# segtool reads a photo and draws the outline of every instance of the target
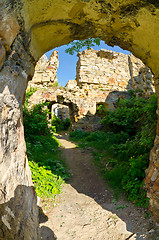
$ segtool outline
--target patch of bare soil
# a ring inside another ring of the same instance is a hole
[[[43,210],[45,214],[40,214],[41,238],[43,240],[52,240],[54,239],[61,240],[123,240],[148,239],[155,240],[159,239],[159,232],[155,229],[151,218],[147,219],[145,217],[145,213],[144,209],[136,207],[131,203],[120,197],[119,200],[115,200],[112,192],[106,185],[104,181],[97,172],[92,162],[92,156],[89,150],[78,149],[75,144],[69,141],[67,136],[58,135],[56,136],[62,144],[62,153],[72,174],[72,177],[69,182],[63,186],[62,192],[56,199],[54,206],[48,204],[47,208]]]

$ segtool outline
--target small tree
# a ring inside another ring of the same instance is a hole
[[[90,49],[90,48],[95,46],[95,45],[99,46],[100,44],[100,38],[89,38],[85,40],[76,40],[66,45],[69,47],[65,50],[65,52],[70,54],[71,55],[72,55],[77,52],[77,53],[84,47],[88,48],[86,49]]]

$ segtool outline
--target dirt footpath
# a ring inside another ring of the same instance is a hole
[[[151,219],[146,219],[144,209],[136,207],[131,203],[121,198],[117,201],[114,198],[113,193],[106,185],[102,178],[100,177],[92,163],[92,156],[89,150],[84,150],[77,148],[75,144],[70,142],[67,136],[58,135],[56,136],[62,145],[62,153],[72,174],[72,177],[69,182],[63,186],[62,192],[56,199],[55,207],[48,206],[44,212],[46,216],[45,217],[41,215],[41,239],[46,240],[52,240],[54,239],[61,240],[124,240],[144,239],[159,240],[159,231],[158,233],[154,230],[154,226]]]

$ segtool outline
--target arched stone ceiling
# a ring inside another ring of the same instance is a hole
[[[99,37],[109,45],[117,45],[132,52],[136,56],[143,60],[152,70],[157,75],[159,75],[159,70],[158,66],[159,58],[159,4],[154,0],[103,0],[23,0],[14,1],[10,0],[17,13],[18,19],[25,34],[25,43],[33,56],[37,60],[42,54],[51,49],[58,46],[69,43],[75,39],[82,39],[90,37]]]
[[[0,0],[0,68],[1,72],[0,77],[0,95],[1,99],[0,104],[0,142],[2,143],[0,147],[1,187],[1,202],[3,210],[2,212],[6,217],[6,211],[2,203],[13,199],[8,206],[17,210],[17,216],[11,228],[16,230],[8,233],[0,230],[0,239],[2,234],[5,239],[24,239],[38,239],[38,231],[34,232],[38,227],[38,212],[36,208],[35,196],[32,187],[31,174],[27,163],[22,121],[21,106],[27,82],[33,75],[35,63],[43,53],[53,48],[70,42],[76,39],[84,39],[90,37],[99,37],[109,45],[117,45],[132,52],[135,56],[140,58],[143,62],[149,66],[155,75],[155,81],[158,98],[159,95],[159,4],[157,0]],[[155,145],[150,155],[150,164],[147,173],[146,181],[151,208],[156,221],[159,222],[159,206],[158,202],[159,186],[159,175],[158,171],[159,165],[159,121],[158,119],[157,132],[157,136],[155,141]],[[25,189],[21,188],[16,192],[18,186],[24,186]],[[23,230],[22,225],[26,226]],[[13,238],[10,234],[14,234]],[[16,194],[14,198],[14,191]]]

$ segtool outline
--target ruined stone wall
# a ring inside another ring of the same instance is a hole
[[[20,25],[13,10],[8,2],[4,0],[0,4],[0,239],[12,240],[17,239],[37,240],[40,238],[39,233],[38,210],[36,196],[31,177],[31,173],[26,154],[26,146],[24,136],[22,105],[28,80],[30,79],[34,72],[34,65],[35,63],[24,46]]]
[[[59,64],[58,55],[58,51],[53,51],[53,52],[50,56],[49,61],[46,56],[47,55],[43,55],[39,60],[36,65],[35,70],[35,72],[33,78],[28,84],[28,89],[31,87],[35,88],[44,87],[50,87],[54,85],[56,83],[58,83],[57,78],[57,71]]]
[[[77,70],[76,68],[77,73],[76,78],[78,85],[84,88],[88,88],[101,89],[109,91],[125,91],[139,89],[143,91],[147,94],[151,94],[154,91],[153,78],[151,71],[143,64],[141,60],[133,56],[132,54],[128,55],[107,50],[103,49],[99,51],[91,49],[89,50],[85,50],[78,54],[79,59],[77,63]]]
[[[29,85],[37,87],[40,91],[34,93],[30,100],[30,104],[37,103],[44,100],[46,101],[57,102],[61,103],[65,102],[66,105],[74,105],[73,109],[71,110],[72,116],[72,122],[73,128],[78,128],[86,130],[97,130],[98,123],[100,119],[98,116],[95,116],[97,107],[100,103],[107,105],[107,109],[114,109],[117,103],[119,97],[126,98],[130,97],[128,90],[132,89],[135,90],[139,89],[147,95],[152,94],[154,90],[153,81],[153,77],[150,70],[139,59],[135,58],[132,54],[128,55],[102,49],[103,50],[98,51],[92,49],[86,50],[78,54],[79,58],[77,65],[77,71],[76,80],[69,80],[66,85],[66,89],[57,89],[50,86],[46,91],[45,86],[45,82],[40,79],[40,74],[38,81],[36,81],[37,75],[36,72],[33,79]],[[44,55],[37,64],[36,69],[43,69],[46,64],[46,62]],[[57,63],[53,66],[57,71]],[[56,59],[58,59],[57,52],[56,54]]]

